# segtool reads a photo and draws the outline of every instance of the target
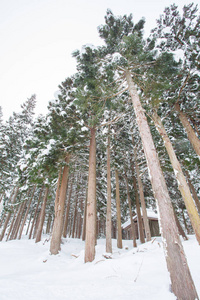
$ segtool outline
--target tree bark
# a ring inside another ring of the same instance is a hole
[[[86,219],[86,230],[85,249],[85,263],[93,261],[95,257],[96,232],[96,145],[95,134],[95,130],[93,127],[91,130],[90,146],[89,157],[89,165],[88,186],[87,208]]]
[[[137,179],[139,190],[140,199],[141,203],[143,218],[144,225],[146,238],[147,242],[151,240],[151,233],[150,229],[149,222],[147,214],[146,206],[144,196],[142,180],[141,180],[139,168],[137,161],[137,155],[136,150],[134,147],[134,151],[135,167],[136,171]],[[133,142],[134,145],[134,140],[132,140]]]
[[[118,171],[115,167],[115,172],[116,188],[116,202],[117,218],[117,247],[121,249],[123,248],[122,243],[122,234],[121,221],[121,217],[120,200],[119,183],[119,178]]]
[[[14,224],[13,229],[10,240],[18,238],[17,237],[17,236],[21,222],[23,215],[24,211],[27,201],[26,199],[24,202],[22,202],[19,208],[15,223]]]
[[[87,196],[86,194],[84,209],[83,225],[82,236],[82,240],[85,241],[86,229],[86,223],[87,209]]]
[[[40,213],[38,226],[37,229],[35,243],[39,242],[41,241],[42,231],[44,223],[45,217],[45,212],[47,200],[49,191],[49,187],[46,187],[45,193],[41,209]]]
[[[199,214],[200,216],[200,202],[198,198],[198,196],[194,187],[190,179],[190,175],[189,175],[188,171],[185,170],[185,172],[187,179],[189,187],[193,195],[194,200]]]
[[[37,214],[39,205],[42,195],[42,194],[44,187],[42,187],[39,195],[38,202],[36,206],[34,216],[32,222],[31,228],[29,234],[29,239],[31,239],[32,234],[34,226],[36,219]]]
[[[12,211],[8,212],[8,214],[5,220],[2,231],[0,237],[0,241],[2,241],[6,230],[7,228],[8,223],[10,219],[12,212],[10,212]],[[12,199],[11,197],[11,204],[14,204],[16,200],[19,189],[19,187],[17,187],[15,191],[15,193],[13,197]]]
[[[143,224],[140,208],[139,195],[138,196],[137,186],[137,182],[133,172],[132,178],[133,176],[133,183],[135,195],[136,206],[137,216],[138,228],[140,241],[141,243],[145,243],[145,239],[144,235]]]
[[[68,221],[69,217],[70,205],[72,192],[73,184],[73,178],[72,178],[69,192],[67,205],[65,219],[63,229],[63,237],[65,238],[67,237],[67,233]]]
[[[111,236],[112,230],[112,225],[111,206],[111,176],[110,157],[110,124],[108,127],[107,150],[107,203],[106,222],[106,252],[108,253],[112,253],[112,240]]]
[[[159,210],[161,234],[162,234],[165,256],[172,283],[172,290],[178,299],[191,299],[189,300],[199,299],[190,273],[183,247],[180,240],[171,202],[164,177],[161,168],[155,147],[143,108],[142,108],[136,88],[131,77],[131,73],[127,70],[125,73],[131,97],[141,138],[143,144],[144,152],[146,157],[149,174],[153,190],[154,196],[157,202]]]
[[[130,220],[131,224],[131,228],[133,243],[133,247],[137,247],[136,239],[135,226],[133,219],[132,209],[131,204],[130,191],[129,193],[128,179],[125,171],[125,179],[127,191],[127,195],[129,210]]]
[[[78,196],[78,190],[77,188],[76,195],[74,206],[74,214],[73,219],[72,234],[72,238],[76,237],[75,236],[75,230],[77,223],[77,210]]]
[[[69,166],[70,154],[67,154],[66,159],[65,158],[66,165],[64,166],[61,184],[60,189],[59,198],[57,202],[57,204],[55,208],[55,216],[51,241],[50,248],[50,253],[55,255],[58,254],[59,250],[60,250],[61,238],[63,229],[64,209],[66,198],[69,170]]]
[[[16,215],[18,211],[18,210],[17,206],[14,211],[14,212],[11,223],[9,229],[9,230],[7,234],[6,241],[8,241],[13,228],[15,220]]]
[[[195,151],[199,158],[200,160],[200,141],[196,135],[195,131],[194,130],[190,124],[186,115],[186,114],[181,111],[179,103],[176,103],[175,106],[175,108],[179,115],[179,118],[187,134],[189,140]]]
[[[180,191],[186,207],[193,228],[198,242],[200,245],[200,218],[199,216],[195,205],[188,185],[180,164],[177,158],[170,140],[162,123],[160,118],[155,111],[153,114],[153,119],[157,129],[161,136],[163,140],[171,162],[176,178],[178,183],[178,187]]]
[[[177,227],[178,227],[179,234],[182,235],[182,236],[184,240],[188,240],[188,239],[180,223],[176,213],[174,209],[174,213]]]
[[[46,230],[46,234],[49,234],[50,232],[52,217],[52,213],[50,212],[48,216]]]
[[[30,201],[29,199],[29,204],[26,210],[26,212],[22,223],[20,229],[18,237],[18,239],[21,239],[22,234],[23,230],[28,214],[33,198],[36,188],[36,184],[33,189],[32,195]]]

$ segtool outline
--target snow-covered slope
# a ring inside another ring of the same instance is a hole
[[[91,263],[84,264],[84,242],[77,239],[63,239],[62,250],[59,255],[55,256],[49,254],[49,248],[50,244],[48,235],[37,245],[33,240],[29,240],[25,237],[19,241],[0,242],[0,300],[76,300],[122,300],[176,300],[175,296],[170,291],[170,278],[167,270],[160,237],[142,245],[139,243],[137,248],[132,248],[132,241],[123,241],[123,249],[116,248],[116,240],[113,240],[113,253],[110,258],[105,258],[105,246],[105,239],[99,239],[96,248],[96,259]],[[188,241],[183,242],[190,268],[198,292],[200,295],[200,249],[194,237],[190,236]]]

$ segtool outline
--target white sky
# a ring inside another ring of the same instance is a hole
[[[197,0],[171,0],[101,0],[97,1],[93,0],[0,0],[0,105],[3,111],[4,119],[7,119],[11,115],[13,111],[20,112],[20,105],[35,93],[37,97],[36,115],[40,113],[46,114],[48,101],[54,99],[54,94],[58,89],[58,85],[67,77],[73,74],[76,69],[76,63],[71,54],[75,49],[81,49],[82,45],[89,43],[97,46],[103,43],[98,36],[97,28],[100,24],[104,24],[104,18],[107,8],[111,9],[115,15],[133,14],[133,19],[134,23],[144,16],[146,20],[145,31],[147,32],[155,26],[155,21],[163,11],[165,7],[175,2],[181,8],[186,4],[193,2],[197,4]]]

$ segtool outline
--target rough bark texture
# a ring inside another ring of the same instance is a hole
[[[26,212],[22,223],[20,229],[18,237],[18,239],[21,239],[22,234],[25,223],[28,215],[29,211],[32,201],[36,188],[36,184],[33,189],[32,195],[30,201],[29,199],[29,204],[26,210]]]
[[[77,210],[78,196],[78,188],[76,192],[77,193],[74,205],[74,212],[73,221],[72,234],[72,238],[75,238],[75,228],[78,228],[76,227],[77,223]]]
[[[140,208],[139,196],[138,194],[137,187],[137,183],[136,178],[133,174],[133,183],[135,196],[136,208],[137,214],[138,226],[140,242],[143,243],[145,243],[145,239],[144,235],[143,224]]]
[[[10,235],[12,231],[14,224],[16,215],[18,211],[18,208],[16,207],[13,215],[9,230],[7,234],[6,241],[8,241],[10,237]]]
[[[181,111],[180,106],[178,103],[176,103],[175,108],[178,113],[179,113],[179,118],[187,134],[189,140],[195,151],[199,158],[200,160],[200,141],[196,135],[196,134],[194,130],[190,124],[186,115]]]
[[[177,227],[178,227],[179,234],[183,236],[182,237],[185,239],[183,240],[188,240],[188,239],[179,221],[176,213],[174,209],[174,213]]]
[[[11,239],[16,239],[18,234],[19,229],[22,219],[24,211],[27,201],[26,199],[20,206],[19,209],[16,220],[14,224],[13,230],[11,236],[12,237],[9,239],[13,240]]]
[[[94,260],[95,256],[96,233],[96,146],[95,133],[95,129],[91,129],[90,147],[89,156],[89,165],[88,186],[87,204],[86,223],[86,228],[85,249],[85,263],[87,262],[91,262]]]
[[[153,119],[157,129],[161,136],[163,140],[170,159],[178,184],[178,187],[181,193],[183,199],[193,228],[198,242],[200,245],[200,218],[192,197],[190,190],[180,164],[177,158],[174,150],[170,140],[162,123],[160,118],[156,113],[153,114]]]
[[[82,236],[82,240],[85,241],[86,229],[86,222],[87,208],[87,196],[86,194],[84,209],[83,224]]]
[[[119,178],[118,171],[119,170],[115,169],[116,188],[116,202],[117,218],[117,247],[121,249],[122,249],[123,245],[122,247],[122,235],[121,220],[121,216],[120,201],[119,184]]]
[[[44,187],[42,187],[40,191],[40,192],[37,205],[36,206],[34,216],[32,222],[31,228],[29,234],[29,239],[31,239],[33,230],[34,228],[35,223],[38,210],[39,205],[42,195],[42,194]]]
[[[137,155],[135,147],[134,149],[135,167],[136,171],[137,179],[139,190],[140,200],[142,209],[143,219],[145,231],[146,238],[147,242],[151,240],[151,233],[150,229],[149,222],[147,214],[146,206],[144,196],[142,180],[141,180],[139,168],[137,161]],[[133,143],[134,145],[134,140]]]
[[[165,256],[172,283],[172,290],[178,299],[191,299],[189,300],[199,299],[189,270],[183,247],[180,240],[171,202],[165,181],[150,131],[144,111],[141,105],[139,97],[135,86],[132,80],[130,71],[126,71],[125,73],[134,109],[139,130],[143,145],[144,151],[146,157],[149,174],[153,190],[154,196],[157,202],[160,216],[160,225],[164,248]]]
[[[63,229],[63,237],[66,238],[67,236],[68,219],[69,217],[70,206],[72,191],[73,183],[73,179],[72,179],[69,192],[67,205],[65,219]]]
[[[127,197],[128,201],[129,211],[131,226],[131,230],[133,242],[133,246],[136,247],[137,247],[136,239],[135,226],[133,221],[133,217],[131,203],[130,193],[129,190],[128,179],[125,173],[125,179],[127,191]]]
[[[50,253],[55,255],[58,254],[59,250],[60,250],[61,238],[63,229],[64,209],[66,197],[67,188],[69,171],[69,163],[70,155],[68,154],[65,160],[66,164],[64,167],[63,172],[58,201],[56,198],[55,215],[55,217],[53,225],[53,229],[50,247]]]
[[[39,242],[40,240],[41,242],[42,231],[44,223],[45,217],[45,212],[47,200],[49,189],[49,187],[46,187],[45,193],[41,209],[39,219],[39,221],[36,234],[36,238],[35,243]]]
[[[8,223],[12,214],[12,212],[8,212],[8,214],[5,220],[2,231],[0,236],[0,240],[1,242],[3,238],[6,230],[7,228]],[[10,200],[11,204],[14,204],[16,200],[19,189],[19,188],[18,186],[15,190],[15,193],[13,198],[11,198],[11,201]],[[14,195],[10,196],[12,197]],[[14,190],[13,191],[14,193]]]
[[[110,124],[109,126],[107,144],[107,203],[106,222],[106,252],[111,253],[112,253],[112,241],[111,236],[112,230],[111,211],[111,176],[110,157]]]
[[[196,191],[190,179],[190,177],[188,171],[185,171],[186,176],[187,178],[188,184],[193,195],[194,200],[199,214],[200,216],[200,202]]]

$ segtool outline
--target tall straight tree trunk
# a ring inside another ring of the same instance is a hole
[[[32,195],[30,201],[29,199],[29,204],[26,210],[26,212],[22,223],[20,229],[18,237],[18,239],[21,239],[22,234],[23,230],[28,214],[33,198],[36,188],[36,184],[33,189]]]
[[[111,208],[111,176],[110,157],[110,124],[108,127],[107,150],[107,203],[106,222],[106,252],[108,253],[112,253],[112,240],[111,235],[112,231]]]
[[[85,249],[85,263],[87,262],[91,262],[94,260],[95,256],[96,233],[96,146],[95,131],[96,131],[93,127],[91,130],[90,146],[89,157],[89,165],[88,186],[87,206],[86,221],[86,230]]]
[[[49,234],[50,232],[51,223],[52,219],[52,213],[50,212],[48,216],[46,230],[46,234]]]
[[[176,103],[175,106],[175,108],[179,115],[179,118],[187,134],[189,140],[195,151],[199,158],[200,160],[200,141],[197,136],[194,130],[190,124],[190,122],[189,122],[186,114],[181,111],[179,103]]]
[[[66,164],[64,167],[60,189],[59,198],[56,205],[55,210],[55,216],[51,241],[50,248],[50,253],[55,255],[58,254],[59,250],[60,250],[61,238],[63,229],[64,211],[65,204],[66,198],[67,187],[68,183],[69,167],[70,154],[68,153],[65,160]]]
[[[118,171],[115,167],[115,172],[116,188],[116,202],[117,218],[117,247],[121,249],[123,248],[122,243],[122,236],[121,219],[121,215],[120,200],[119,183],[119,178]]]
[[[139,197],[137,189],[137,184],[136,177],[134,175],[134,171],[132,176],[133,178],[133,183],[135,196],[136,206],[137,215],[138,227],[140,241],[141,243],[145,243],[145,239],[144,234],[142,218],[141,214],[140,207]]]
[[[42,195],[44,188],[44,186],[43,186],[40,191],[39,197],[38,198],[38,202],[36,206],[34,216],[32,222],[31,228],[29,234],[29,239],[31,239],[32,235],[32,234],[36,220],[38,209],[39,205]]]
[[[82,237],[82,241],[85,241],[86,229],[86,223],[87,209],[87,196],[86,194],[84,209],[83,224]]]
[[[192,197],[190,190],[180,164],[177,158],[174,150],[170,140],[168,136],[160,118],[155,111],[153,114],[153,119],[157,129],[161,136],[164,142],[165,147],[168,153],[173,169],[178,183],[178,187],[180,191],[186,207],[193,228],[198,242],[200,245],[200,218]]]
[[[31,222],[33,215],[33,210],[30,214],[29,220],[26,232],[26,235],[28,235],[29,230],[31,223]]]
[[[131,97],[142,142],[147,162],[149,173],[154,195],[158,205],[160,217],[160,227],[165,251],[164,251],[168,269],[170,274],[172,286],[172,290],[178,299],[188,299],[192,300],[199,299],[192,279],[186,258],[184,251],[178,232],[171,202],[165,180],[161,168],[155,147],[143,108],[142,107],[137,91],[132,79],[130,71],[126,71],[125,73]]]
[[[14,212],[12,219],[9,229],[8,233],[7,234],[6,241],[8,241],[10,237],[11,232],[12,232],[15,221],[15,218],[18,211],[18,209],[16,206]]]
[[[142,209],[143,219],[145,231],[146,238],[147,242],[151,240],[151,234],[147,212],[144,196],[142,180],[141,180],[139,168],[137,161],[137,152],[135,146],[134,148],[134,157],[135,167],[137,178],[138,185],[139,189],[140,200]],[[134,145],[134,140],[132,136],[133,147]]]
[[[13,231],[11,235],[11,239],[10,237],[11,241],[12,239],[16,239],[18,234],[19,230],[23,215],[25,207],[27,203],[27,200],[26,200],[20,205],[19,209],[15,224],[14,223]]]
[[[1,242],[3,238],[6,230],[7,228],[7,226],[9,222],[10,218],[12,214],[12,213],[13,212],[9,211],[4,223],[2,231],[0,235],[0,240]],[[10,202],[12,203],[10,204],[14,204],[16,200],[19,189],[19,188],[18,186],[15,190],[14,197],[12,194],[11,198],[12,197]],[[14,190],[13,191],[14,193]]]
[[[137,247],[136,238],[135,225],[133,219],[132,209],[131,205],[131,201],[129,189],[128,180],[126,173],[125,174],[125,179],[127,191],[127,195],[129,210],[130,219],[131,225],[131,229],[133,242],[133,246],[136,247]]]
[[[190,179],[190,175],[189,175],[188,171],[185,170],[185,172],[187,179],[189,187],[191,191],[196,205],[199,215],[200,215],[200,202],[196,191]]]
[[[74,212],[73,219],[72,234],[72,238],[76,237],[75,236],[75,230],[77,222],[77,211],[78,197],[78,190],[77,188],[76,195],[74,206]]]
[[[178,228],[179,234],[182,235],[182,236],[184,240],[188,240],[188,239],[180,223],[176,213],[174,209],[174,213],[176,224]]]
[[[57,207],[59,202],[60,190],[61,181],[62,177],[62,172],[63,174],[62,169],[62,167],[60,167],[60,168],[57,184],[56,194],[54,206],[54,211],[56,212]]]
[[[44,196],[42,205],[39,217],[39,221],[36,233],[36,237],[35,242],[36,243],[41,241],[42,231],[44,223],[45,217],[45,213],[47,201],[49,191],[49,187],[46,187],[45,194]]]
[[[63,229],[63,237],[65,238],[67,237],[67,233],[68,221],[69,217],[70,205],[72,192],[73,186],[73,178],[72,178],[69,192],[68,196],[68,200],[67,205],[65,217]]]

